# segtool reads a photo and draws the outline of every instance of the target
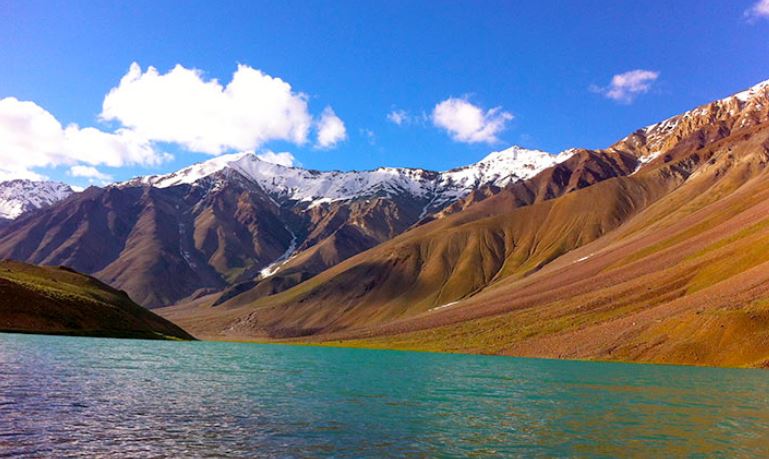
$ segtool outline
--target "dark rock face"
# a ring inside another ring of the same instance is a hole
[[[288,253],[308,255],[293,259],[286,280],[275,283],[270,292],[279,291],[402,232],[416,221],[423,204],[404,197],[371,197],[323,204],[308,210],[303,203],[291,202],[278,203],[256,184],[237,173],[229,171],[211,176],[192,185],[186,184],[165,188],[136,185],[93,188],[43,210],[0,224],[0,257],[47,265],[65,265],[92,275],[117,288],[125,290],[140,303],[148,307],[166,306],[201,292],[221,291],[244,282],[259,282],[261,270]]]

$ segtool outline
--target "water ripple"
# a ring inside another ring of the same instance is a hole
[[[551,361],[472,356],[204,342],[184,343],[0,334],[0,457],[321,457],[552,456],[669,456],[684,455],[765,456],[769,424],[769,379],[761,370],[735,370]]]

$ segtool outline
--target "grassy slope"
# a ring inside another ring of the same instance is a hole
[[[194,339],[190,335],[177,326],[134,303],[125,293],[111,288],[93,278],[63,268],[41,267],[3,260],[0,264],[0,331],[14,332],[161,339]]]
[[[597,237],[614,227],[633,206],[632,200],[622,196],[637,194],[623,191],[624,182],[618,182],[606,192],[619,200],[602,207],[595,206],[594,199],[582,200],[569,197],[556,202],[547,198],[632,170],[634,159],[618,154],[583,151],[563,165],[544,173],[540,178],[506,193],[495,196],[459,214],[427,224],[342,263],[288,291],[265,298],[257,291],[245,293],[211,311],[186,307],[166,309],[163,314],[204,333],[218,327],[232,328],[225,322],[235,320],[228,311],[236,308],[251,310],[247,323],[235,324],[252,328],[247,334],[264,333],[273,337],[303,335],[389,321],[474,294],[491,282],[512,275],[520,275],[536,269],[565,252]],[[601,193],[584,190],[595,197]],[[538,202],[530,207],[525,205],[530,201]]]
[[[769,174],[765,168],[769,155],[769,142],[765,131],[723,148],[713,147],[713,157],[682,186],[644,209],[614,232],[566,256],[528,278],[502,283],[456,306],[428,313],[416,318],[342,338],[345,345],[462,352],[476,352],[563,358],[580,358],[736,366],[766,366],[769,362]],[[377,338],[360,338],[369,332]],[[660,174],[654,169],[645,175]],[[644,180],[635,176],[627,180]]]
[[[277,337],[274,326],[283,325],[313,335],[289,339],[353,346],[552,357],[739,366],[766,366],[769,358],[769,130],[765,126],[689,154],[658,161],[633,176],[612,179],[549,201],[541,202],[494,217],[472,218],[483,206],[416,229],[344,263],[295,288],[248,307],[232,307],[215,311],[201,304],[193,317],[175,310],[186,323],[204,330],[231,327],[228,338]],[[385,260],[400,276],[371,277]],[[450,297],[474,292],[456,304],[446,305]],[[335,296],[313,298],[313,291],[319,288]],[[354,301],[362,293],[367,301]]]
[[[276,338],[332,332],[384,323],[419,314],[433,308],[477,293],[488,285],[510,277],[524,277],[570,250],[597,238],[613,229],[646,200],[663,192],[652,184],[623,180],[612,180],[590,187],[600,177],[612,177],[627,167],[621,155],[609,154],[604,158],[601,154],[586,151],[569,161],[568,167],[560,167],[543,174],[544,180],[524,185],[524,189],[498,195],[456,215],[424,225],[340,264],[290,290],[265,298],[250,299],[248,293],[215,308],[209,308],[206,301],[165,309],[159,312],[201,336],[249,338],[264,336]],[[531,194],[536,204],[520,207],[521,195]],[[562,199],[549,199],[555,187],[568,194]]]

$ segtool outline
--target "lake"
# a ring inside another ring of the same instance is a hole
[[[337,457],[576,456],[640,456],[703,455],[742,456],[765,455],[769,449],[769,375],[765,370],[726,369],[543,360],[500,357],[217,342],[170,342],[0,334],[0,456],[58,457],[112,455],[128,456]]]

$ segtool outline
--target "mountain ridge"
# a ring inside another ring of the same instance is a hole
[[[17,179],[0,182],[0,220],[12,220],[27,212],[47,207],[66,198],[75,192],[69,185],[59,182],[45,180],[41,181],[36,181],[25,179]]]
[[[638,131],[601,151],[578,150],[576,155],[526,181],[519,182],[454,213],[415,228],[351,258],[290,289],[271,296],[242,293],[213,308],[204,301],[161,310],[163,314],[214,336],[340,343],[344,345],[553,357],[594,358],[676,363],[763,366],[769,361],[764,324],[769,324],[769,293],[764,286],[769,258],[763,248],[767,236],[765,218],[769,156],[769,92],[762,83],[753,90],[713,102]]]
[[[66,264],[93,274],[153,307],[175,304],[158,311],[198,335],[211,338],[328,341],[377,346],[547,356],[599,357],[676,363],[694,361],[757,365],[769,362],[769,348],[762,355],[761,328],[741,313],[729,313],[737,298],[746,299],[761,324],[769,298],[751,276],[769,262],[763,251],[750,252],[749,240],[764,248],[763,214],[769,163],[769,85],[764,83],[637,130],[602,150],[572,149],[516,174],[498,174],[494,153],[475,165],[440,173],[415,169],[384,168],[366,172],[321,172],[270,165],[249,154],[217,158],[174,174],[142,178],[101,189],[92,189],[0,227],[0,256],[47,264]],[[756,352],[731,358],[712,346],[720,326],[745,331]],[[677,331],[701,322],[704,328],[688,338]],[[431,208],[439,184],[447,199]],[[709,319],[705,323],[691,310],[698,303]],[[732,298],[719,294],[721,286],[733,294]]]
[[[270,293],[290,287],[347,258],[391,238],[415,224],[441,200],[464,194],[467,184],[485,179],[509,183],[555,161],[559,157],[515,147],[487,156],[485,161],[447,172],[448,176],[419,169],[382,168],[369,172],[319,172],[281,166],[259,160],[255,154],[247,153],[218,157],[168,175],[143,177],[102,188],[93,187],[44,211],[22,216],[0,229],[0,255],[39,264],[66,265],[95,276],[126,291],[143,304],[153,308],[231,288],[241,289],[275,276],[280,271],[291,268],[286,275],[268,281]],[[448,197],[436,199],[435,186],[441,184]],[[304,190],[299,184],[313,185]]]
[[[248,152],[223,155],[168,174],[138,177],[112,186],[128,186],[147,185],[163,188],[184,184],[193,184],[206,177],[226,169],[236,170],[245,177],[257,183],[278,202],[296,201],[309,208],[325,203],[355,199],[390,193],[404,193],[427,200],[425,212],[439,208],[446,203],[460,198],[479,186],[490,185],[502,187],[512,182],[529,178],[541,170],[566,159],[570,151],[555,155],[538,150],[530,150],[515,145],[505,150],[492,152],[476,163],[439,172],[420,168],[396,167],[383,167],[362,171],[320,171],[272,163],[260,159],[258,154]]]
[[[40,267],[4,260],[0,260],[0,331],[18,333],[33,333],[124,338],[193,340],[192,336],[177,326],[133,302],[124,292],[116,290],[89,276],[85,276],[65,267]]]

